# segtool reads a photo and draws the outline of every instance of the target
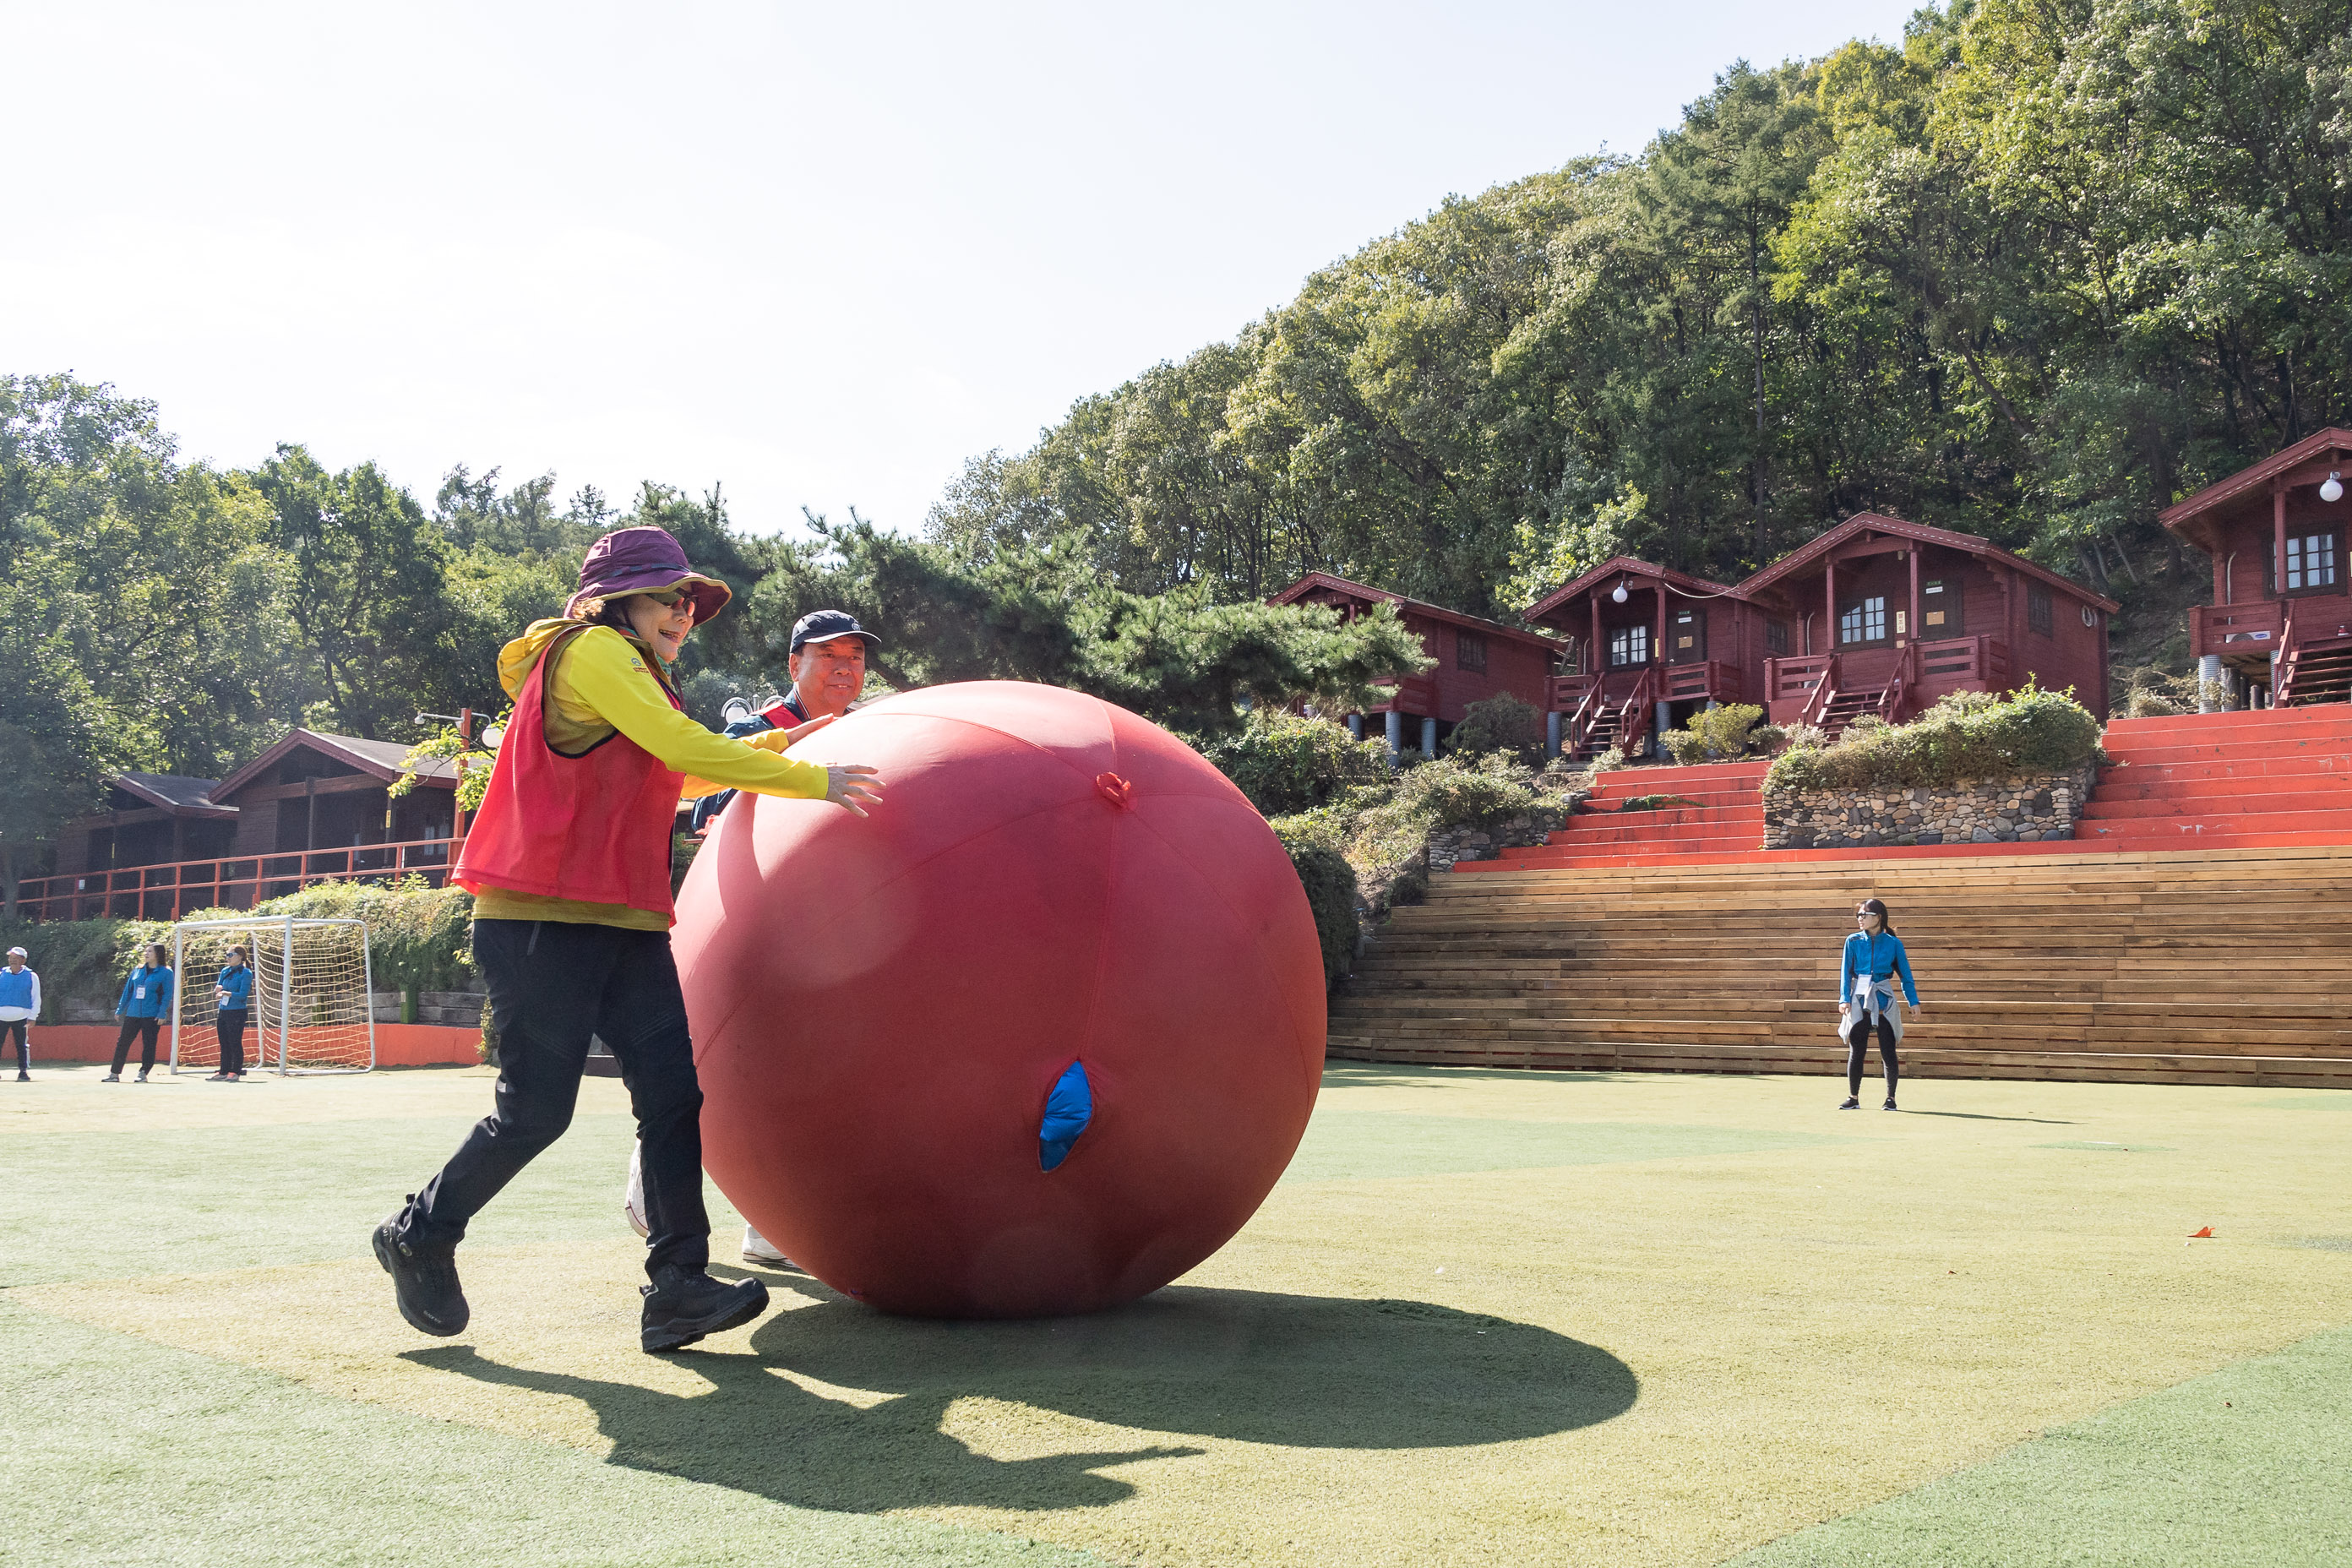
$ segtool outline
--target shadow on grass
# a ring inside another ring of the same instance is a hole
[[[2077,1125],[2074,1121],[1974,1113],[1926,1110],[1913,1110],[1898,1114],[1960,1119],[2065,1126]]]
[[[1098,1316],[1020,1322],[950,1322],[890,1318],[838,1300],[772,1316],[752,1333],[753,1355],[685,1353],[678,1359],[710,1385],[687,1396],[622,1384],[501,1365],[461,1346],[404,1352],[415,1363],[492,1383],[579,1397],[594,1411],[617,1464],[685,1476],[795,1505],[853,1512],[950,1504],[1039,1510],[1106,1506],[1133,1493],[1129,1482],[1094,1472],[1134,1461],[1198,1456],[1199,1447],[1159,1443],[1001,1459],[979,1453],[940,1430],[951,1405],[966,1397],[1006,1402],[1131,1431],[1323,1448],[1433,1448],[1538,1436],[1604,1422],[1632,1407],[1639,1390],[1633,1371],[1609,1352],[1543,1329],[1415,1301],[1338,1300],[1178,1287]],[[1038,1428],[1026,1424],[1013,1441],[1034,1447]]]
[[[1327,1057],[1325,1067],[1325,1086],[1333,1088],[1426,1086],[1434,1083],[1496,1081],[1562,1082],[1629,1082],[1638,1080],[1641,1075],[1602,1070],[1495,1068],[1434,1064],[1384,1064]]]

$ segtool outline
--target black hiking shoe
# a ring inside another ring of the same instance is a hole
[[[1841,1110],[1859,1109],[1859,1100],[1857,1096],[1848,1096],[1838,1108]]]
[[[1885,1100],[1883,1107],[1884,1110],[1892,1111],[1898,1110],[1895,1099],[1890,1095]]]
[[[648,1352],[677,1349],[694,1343],[707,1335],[730,1330],[752,1321],[766,1310],[770,1300],[764,1283],[750,1279],[731,1285],[710,1278],[704,1272],[666,1264],[656,1273],[653,1283],[640,1289],[644,1299],[640,1345]]]
[[[402,1238],[406,1207],[376,1226],[373,1239],[373,1251],[383,1269],[393,1277],[400,1314],[413,1327],[432,1336],[449,1337],[463,1331],[469,1320],[469,1308],[463,1294],[454,1262],[454,1248],[415,1245]]]

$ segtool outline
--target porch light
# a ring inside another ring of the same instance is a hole
[[[1615,586],[1611,595],[1612,601],[1620,605],[1626,603],[1629,595],[1625,581],[1622,576],[1619,584]]]
[[[2339,471],[2332,471],[2327,479],[2319,488],[2320,498],[2326,502],[2333,503],[2340,500],[2345,492]]]
[[[484,730],[481,736],[482,742],[489,751],[496,752],[501,744],[506,731],[505,725],[493,723]]]

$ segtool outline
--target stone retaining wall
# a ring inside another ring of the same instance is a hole
[[[1950,787],[1851,791],[1767,790],[1763,795],[1766,849],[1958,843],[2023,842],[2073,838],[2083,805],[2095,782],[2095,766],[2086,763],[2071,773],[2027,775]]]
[[[1449,871],[1456,862],[1496,859],[1504,847],[1540,846],[1551,833],[1563,829],[1570,813],[1570,804],[1565,800],[1560,805],[1540,806],[1508,818],[1488,829],[1475,826],[1437,830],[1429,835],[1426,851],[1428,870],[1433,874]]]

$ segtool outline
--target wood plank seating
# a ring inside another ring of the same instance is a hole
[[[1335,1058],[1589,1070],[1841,1071],[1844,1052],[1833,1037],[1837,951],[1860,898],[1883,896],[1893,908],[1929,1005],[1905,1042],[1906,1071],[1914,1076],[2227,1083],[2352,1088],[2352,834],[2332,846],[2112,852],[2075,844],[2071,854],[1938,859],[1915,858],[1499,870],[1433,879],[1427,902],[1400,910],[1332,1007],[1329,1051]]]

